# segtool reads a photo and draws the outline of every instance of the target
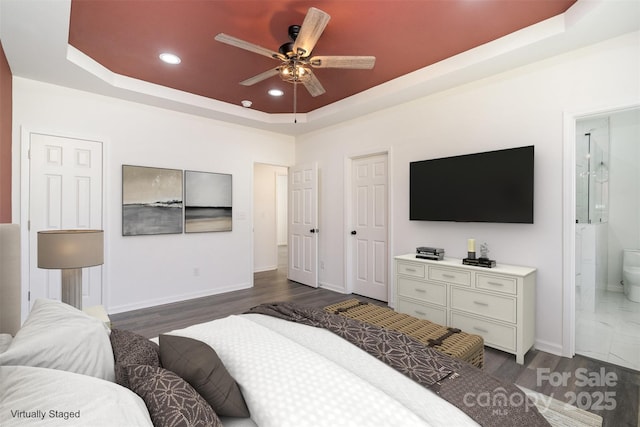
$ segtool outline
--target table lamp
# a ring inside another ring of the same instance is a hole
[[[103,264],[104,256],[103,252],[104,242],[104,235],[103,230],[80,229],[78,230],[50,230],[38,232],[38,267],[45,269],[61,269],[62,301],[77,308],[82,310],[82,268],[94,266]]]

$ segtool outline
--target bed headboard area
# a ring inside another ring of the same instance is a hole
[[[21,325],[21,287],[20,264],[20,226],[17,224],[0,224],[0,333],[8,333],[13,335],[17,332]]]

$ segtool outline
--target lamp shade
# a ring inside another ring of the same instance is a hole
[[[103,230],[94,230],[83,229],[79,230],[51,230],[38,232],[38,267],[46,269],[70,269],[94,266],[103,264],[104,260],[104,237]]]

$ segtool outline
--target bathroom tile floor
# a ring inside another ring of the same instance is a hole
[[[596,297],[596,307],[593,312],[582,310],[578,306],[576,312],[576,353],[592,358],[609,362],[621,366],[640,371],[640,303],[633,302],[627,299],[623,293],[617,292],[605,292]]]

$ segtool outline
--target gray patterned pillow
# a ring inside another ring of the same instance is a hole
[[[222,423],[216,414],[206,401],[184,380],[171,371],[162,368],[142,365],[129,365],[126,369],[132,390],[144,400],[155,427],[222,427]]]
[[[110,339],[115,361],[115,379],[117,383],[125,387],[130,388],[126,368],[129,365],[147,365],[157,367],[161,366],[159,355],[159,345],[144,337],[128,330],[112,329]]]

